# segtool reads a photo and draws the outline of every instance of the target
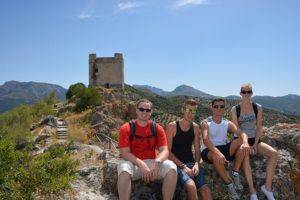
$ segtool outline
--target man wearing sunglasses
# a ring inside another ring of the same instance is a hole
[[[177,180],[177,167],[173,162],[167,159],[169,154],[166,136],[164,130],[160,125],[153,123],[150,119],[152,107],[152,103],[146,99],[142,99],[137,102],[137,110],[136,108],[137,119],[132,121],[121,126],[119,137],[119,145],[121,156],[124,160],[118,164],[118,191],[120,200],[129,200],[131,191],[131,180],[136,180],[141,178],[143,181],[148,182],[163,178],[162,192],[164,200],[172,200],[175,189]],[[134,128],[134,136],[132,137],[132,131]],[[156,149],[158,149],[158,153],[156,156]]]
[[[211,192],[209,188],[205,183],[204,170],[200,166],[200,153],[199,126],[193,122],[196,113],[197,107],[197,103],[194,99],[189,99],[185,101],[182,110],[183,114],[183,118],[177,121],[171,122],[168,126],[167,131],[168,145],[170,153],[168,158],[173,161],[177,166],[178,178],[178,182],[182,188],[184,187],[188,195],[188,199],[198,200],[198,196],[197,191],[199,191],[201,195],[203,200],[212,199]],[[192,146],[194,145],[195,155],[193,157]]]
[[[232,176],[236,186],[240,190],[244,189],[240,182],[239,174],[239,170],[243,161],[245,157],[249,155],[249,151],[248,138],[246,134],[241,132],[232,122],[222,118],[225,111],[225,100],[221,98],[216,99],[212,100],[212,115],[203,121],[201,125],[202,133],[202,139],[201,154],[203,161],[213,164],[215,169],[227,186],[230,199],[240,199],[237,193],[234,185],[231,178],[227,172],[225,166],[229,161],[234,161],[232,172]],[[227,142],[228,138],[227,136],[228,132],[233,133],[237,133],[239,138],[231,142]]]

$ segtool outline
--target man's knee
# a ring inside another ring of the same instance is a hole
[[[130,175],[130,178],[133,174],[134,169],[134,165],[131,162],[122,160],[122,161],[119,162],[117,168],[118,176],[119,176],[125,172],[125,173]]]
[[[200,192],[206,194],[210,194],[211,192],[210,188],[206,185],[204,185],[200,188]]]
[[[277,158],[279,154],[277,150],[275,149],[274,148],[271,152],[271,158],[273,159],[277,159]]]
[[[190,180],[189,180],[185,183],[185,187],[187,191],[195,191],[196,193],[197,189],[195,183],[191,178]]]
[[[173,162],[169,160],[166,160],[162,163],[161,168],[159,171],[159,179],[163,179],[167,177],[168,176],[174,177],[173,178],[173,180],[177,180],[177,167]]]

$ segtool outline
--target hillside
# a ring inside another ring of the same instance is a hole
[[[300,116],[300,96],[298,95],[289,94],[289,95],[279,97],[265,96],[254,96],[253,99],[254,101],[263,105],[263,107],[269,109],[274,110],[290,115],[295,115]],[[133,85],[134,88],[145,91],[146,92],[150,92],[164,97],[181,96],[188,96],[204,98],[209,99],[214,97],[214,96],[201,91],[194,88],[186,85],[182,85],[177,87],[172,91],[171,92],[165,91],[159,88],[146,85]],[[232,95],[224,97],[227,99],[240,100],[241,98],[240,96]]]
[[[207,98],[212,98],[215,96],[206,93],[202,91],[196,89],[190,86],[186,85],[181,85],[177,87],[172,91],[171,92],[162,90],[162,89],[146,85],[133,85],[134,88],[143,90],[147,91],[147,90],[158,95],[166,97],[175,96],[189,96]]]
[[[127,84],[126,89],[127,96],[130,100],[134,101],[140,98],[146,98],[153,102],[154,106],[154,110],[153,117],[157,120],[164,125],[172,120],[168,119],[174,119],[177,117],[181,116],[181,107],[183,103],[186,99],[191,98],[188,96],[183,96],[163,97],[143,89],[137,89],[128,85]],[[277,123],[300,123],[300,117],[292,115],[285,114],[271,109],[265,108],[263,115],[263,122],[264,126],[271,126]],[[199,105],[196,115],[196,122],[199,122],[211,114],[210,105],[210,100],[206,98],[194,97],[198,101]],[[239,100],[231,99],[227,99],[226,113],[225,116],[230,119],[230,110],[232,106],[238,104]],[[171,115],[177,116],[172,118]]]
[[[65,97],[66,89],[58,85],[50,84],[46,83],[28,82],[9,81],[4,83],[4,84],[0,86],[0,113],[7,111],[21,104],[32,104],[36,102],[46,96],[50,93],[54,91],[56,95],[57,98],[64,101]]]

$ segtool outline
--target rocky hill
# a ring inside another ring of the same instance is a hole
[[[46,96],[50,93],[54,91],[58,99],[63,100],[65,99],[65,95],[66,91],[67,90],[62,87],[57,85],[45,83],[29,82],[8,81],[4,83],[4,84],[0,86],[0,113],[7,111],[21,104],[32,104],[36,102]]]
[[[102,97],[102,105],[96,107],[79,113],[74,113],[72,110],[73,103],[69,103],[58,110],[58,116],[66,120],[69,127],[69,141],[73,141],[69,146],[73,158],[79,160],[80,163],[76,172],[77,179],[71,183],[71,188],[52,197],[56,199],[117,199],[117,186],[116,188],[117,177],[116,166],[120,159],[117,147],[118,131],[119,127],[125,122],[135,117],[135,108],[134,101],[143,98],[147,98],[154,103],[154,111],[153,116],[156,121],[164,125],[171,121],[179,118],[181,106],[187,96],[179,96],[168,98],[164,97],[142,90],[138,90],[130,86],[126,86],[125,90],[98,88],[98,91]],[[278,112],[270,111],[266,110],[264,116],[265,125],[264,132],[263,141],[275,147],[279,150],[279,157],[273,189],[277,199],[299,199],[300,189],[299,182],[300,174],[299,167],[300,122],[299,117],[284,115]],[[139,181],[133,183],[133,191],[131,199],[161,199],[160,182],[156,182],[151,184],[146,184]],[[211,167],[203,163],[203,167],[207,170],[207,180],[213,192],[214,199],[227,199],[226,191],[214,171]],[[265,177],[265,159],[258,156],[254,156],[252,162],[254,181],[260,199],[264,198],[258,187],[263,184]],[[209,100],[200,98],[196,98],[200,103],[197,120],[201,120],[210,114],[209,108],[210,104]],[[175,199],[186,199],[185,192],[178,188],[175,195]],[[236,100],[228,100],[227,112],[232,105],[236,104]],[[249,199],[246,189],[242,193],[242,199]],[[43,196],[36,196],[36,199],[43,199]],[[242,179],[244,185],[246,185],[244,177]]]

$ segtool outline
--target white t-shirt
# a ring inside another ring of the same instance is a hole
[[[214,145],[215,146],[223,145],[227,144],[227,137],[228,131],[229,121],[225,119],[222,119],[220,123],[218,124],[214,122],[211,116],[204,120],[208,126],[208,132],[210,140]],[[206,148],[207,148],[203,142],[203,140],[202,138],[201,151],[202,151]]]

